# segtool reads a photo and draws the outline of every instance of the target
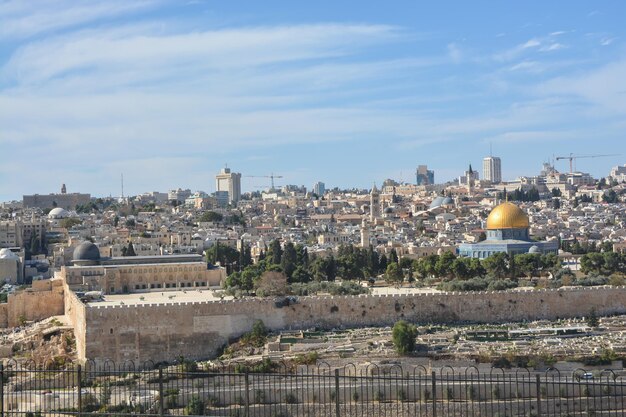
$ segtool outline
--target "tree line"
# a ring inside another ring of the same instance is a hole
[[[227,267],[228,276],[225,284],[226,288],[233,288],[248,293],[254,292],[261,282],[261,277],[267,272],[275,272],[272,285],[277,285],[279,275],[284,277],[285,285],[332,281],[338,278],[348,281],[374,280],[381,275],[389,284],[399,286],[406,282],[410,283],[419,280],[427,280],[444,282],[453,281],[467,281],[480,278],[484,280],[475,286],[487,286],[493,281],[503,281],[495,286],[515,286],[518,279],[553,274],[561,269],[560,261],[555,254],[524,254],[510,255],[506,253],[497,253],[483,260],[474,258],[458,257],[453,252],[445,252],[440,255],[434,254],[416,259],[405,257],[400,259],[394,249],[388,255],[379,253],[372,247],[362,248],[351,245],[339,245],[336,255],[318,256],[310,256],[305,246],[288,242],[281,246],[280,240],[274,240],[259,256],[259,261],[253,265],[249,246],[241,245],[242,251],[218,243],[206,252],[208,263],[219,262]],[[504,284],[503,280],[510,280]]]

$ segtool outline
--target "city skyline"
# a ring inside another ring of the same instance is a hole
[[[23,194],[58,192],[61,183],[68,183],[68,192],[88,192],[97,196],[120,195],[120,173],[124,173],[126,195],[183,187],[214,192],[213,178],[225,164],[242,174],[242,192],[264,184],[245,175],[283,175],[280,185],[325,183],[328,188],[366,188],[387,178],[413,183],[416,167],[422,164],[435,171],[436,182],[450,181],[462,174],[470,162],[477,169],[493,143],[493,155],[502,158],[502,180],[536,174],[551,157],[573,154],[622,154],[618,156],[578,161],[577,169],[599,177],[607,176],[611,167],[626,163],[622,134],[626,125],[626,47],[622,20],[626,7],[620,2],[549,4],[537,2],[508,5],[458,2],[455,7],[397,2],[391,5],[319,2],[294,7],[285,2],[220,4],[198,1],[184,3],[149,0],[131,3],[115,0],[104,2],[0,2],[0,194],[0,201],[19,200]],[[567,173],[568,161],[557,161],[556,168]]]

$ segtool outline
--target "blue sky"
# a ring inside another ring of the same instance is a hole
[[[369,187],[388,178],[413,182],[416,165],[425,164],[435,170],[436,181],[453,179],[471,163],[477,167],[493,145],[493,154],[501,157],[504,179],[536,174],[552,155],[617,153],[621,156],[580,160],[576,168],[604,177],[612,166],[626,163],[626,4],[622,1],[503,2],[491,1],[392,2],[336,1],[199,1],[117,0],[95,1],[0,1],[0,200],[20,199],[23,193],[56,193],[65,182],[70,192],[80,191],[98,195],[120,194],[120,173],[124,173],[126,194],[181,187],[214,192],[214,176],[224,164],[243,174],[242,186],[246,191],[269,185],[264,179],[244,175],[284,175],[279,183],[311,186],[318,179],[330,187]],[[556,168],[567,171],[567,162],[559,161]]]

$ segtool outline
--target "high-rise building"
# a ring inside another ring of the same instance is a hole
[[[434,170],[427,170],[427,165],[419,165],[416,171],[416,185],[434,185]]]
[[[224,191],[228,192],[228,202],[232,204],[236,203],[240,200],[241,196],[241,173],[234,173],[228,168],[223,168],[218,175],[216,175],[216,192]]]
[[[325,193],[325,184],[322,182],[316,182],[313,187],[313,191],[317,196],[322,197]]]
[[[501,158],[497,157],[490,156],[483,159],[483,176],[484,180],[488,181],[495,184],[502,182],[501,169]]]

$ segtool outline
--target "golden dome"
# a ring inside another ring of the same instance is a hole
[[[499,205],[492,210],[487,219],[487,230],[520,228],[529,228],[529,219],[525,212],[515,205],[509,202],[506,202]]]

